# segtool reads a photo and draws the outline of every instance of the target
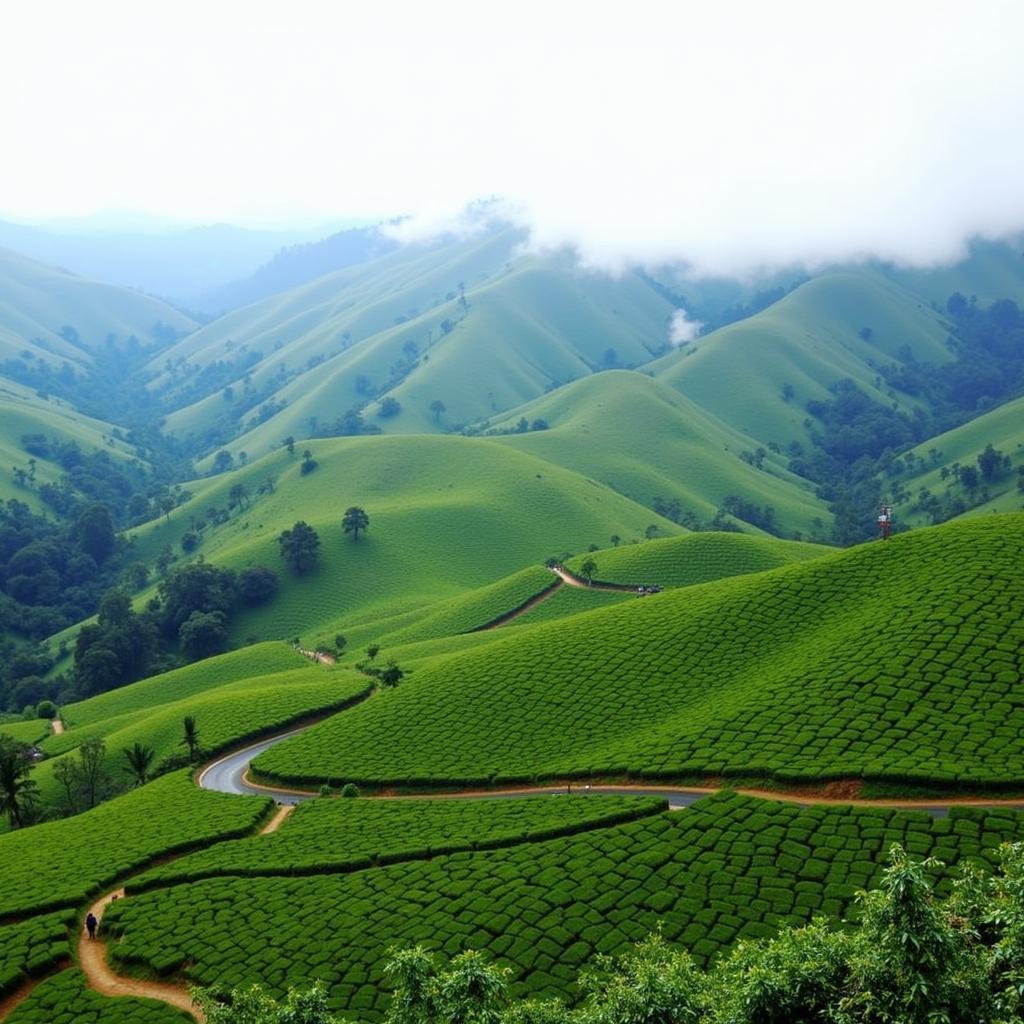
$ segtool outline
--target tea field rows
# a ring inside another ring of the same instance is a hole
[[[465,852],[355,872],[306,878],[217,878],[131,896],[108,910],[107,927],[121,938],[110,950],[120,970],[143,968],[165,975],[181,970],[193,981],[237,986],[260,979],[277,991],[320,978],[329,986],[332,1006],[362,1020],[379,1021],[389,1001],[380,972],[388,947],[419,944],[452,955],[466,948],[482,949],[513,969],[515,995],[572,995],[577,970],[597,953],[616,953],[661,925],[668,940],[683,944],[704,964],[739,938],[771,935],[781,924],[805,922],[820,912],[838,921],[852,912],[855,890],[877,883],[891,843],[899,842],[917,857],[934,854],[953,866],[969,859],[992,865],[1000,842],[1024,835],[1024,818],[1012,811],[954,811],[950,818],[935,819],[924,813],[847,807],[801,807],[722,793],[678,813],[666,813],[565,838],[491,851]],[[939,890],[947,888],[952,870],[943,869]]]
[[[73,922],[73,911],[38,916],[25,921],[0,926],[0,999],[18,989],[30,978],[43,975],[72,956],[67,930]]]
[[[266,798],[233,796],[197,789],[186,769],[162,777],[81,815],[11,832],[0,838],[0,917],[34,914],[56,908],[77,906],[113,881],[148,864],[159,856],[200,846],[214,840],[241,836],[251,831],[272,805]]]
[[[129,893],[156,886],[214,876],[330,873],[467,850],[506,847],[604,827],[664,811],[666,802],[653,797],[561,795],[526,799],[434,800],[313,800],[301,805],[274,834],[220,844],[152,869],[130,883]]]
[[[1024,669],[1024,596],[1018,577],[1024,558],[1024,516],[1007,514],[954,523],[761,573],[674,590],[511,634],[417,672],[406,684],[260,755],[253,768],[267,779],[309,785],[330,777],[372,785],[423,785],[525,782],[544,777],[624,776],[667,779],[699,775],[763,776],[786,783],[851,777],[905,784],[1012,786],[1024,785],[1024,704],[1019,687]]]

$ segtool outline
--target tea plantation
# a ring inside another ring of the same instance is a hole
[[[17,989],[29,978],[44,974],[58,964],[70,959],[71,951],[68,939],[68,927],[72,922],[74,914],[69,911],[38,916],[29,920],[0,927],[0,998]]]
[[[240,836],[251,831],[272,805],[268,799],[253,797],[242,798],[197,789],[186,769],[163,777],[82,815],[0,835],[0,917],[26,914],[79,905],[117,878],[145,866],[158,856],[195,847],[216,839]]]
[[[333,1005],[360,1019],[379,1020],[389,1000],[379,974],[388,946],[420,944],[452,954],[466,948],[483,949],[513,969],[516,994],[569,994],[578,969],[596,953],[615,953],[661,924],[667,938],[691,949],[698,960],[705,963],[741,936],[766,936],[785,922],[802,922],[821,912],[837,919],[851,912],[855,889],[876,883],[891,843],[900,842],[915,856],[934,854],[953,866],[968,858],[991,864],[1000,841],[1024,836],[1024,817],[1011,811],[955,811],[949,818],[935,819],[924,813],[832,806],[801,807],[722,793],[676,813],[663,813],[613,827],[507,849],[458,853],[344,874],[304,878],[215,878],[132,896],[109,909],[105,925],[123,938],[110,951],[121,970],[144,967],[164,975],[181,969],[194,981],[236,986],[261,979],[276,991],[320,977],[329,987]],[[951,871],[946,867],[939,885],[945,891]]]
[[[762,776],[787,783],[851,777],[896,783],[1006,787],[1024,787],[1024,692],[1024,591],[1019,582],[1024,558],[1024,516],[1017,514],[962,521],[764,572],[674,590],[534,628],[513,630],[505,637],[417,672],[407,683],[259,756],[253,767],[266,778],[307,785],[330,777],[373,785],[520,782],[546,777],[623,777]]]
[[[819,545],[744,534],[708,532],[655,540],[640,544],[627,544],[588,555],[579,555],[567,562],[567,568],[578,574],[584,559],[593,558],[598,566],[595,580],[621,584],[681,587],[771,569],[832,554],[834,549]]]
[[[220,875],[310,874],[363,868],[465,850],[506,847],[608,826],[664,811],[665,801],[651,797],[544,796],[529,799],[429,800],[319,800],[303,803],[276,833],[218,845],[153,869],[131,882],[130,893],[157,885]]]
[[[86,988],[78,971],[65,971],[43,981],[31,994],[6,1020],[11,1024],[181,1024],[195,1020],[190,1015],[155,1000],[130,997],[106,998]]]

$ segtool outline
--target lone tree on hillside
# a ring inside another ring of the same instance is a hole
[[[596,562],[591,558],[587,558],[580,567],[580,574],[586,581],[589,586],[592,582],[593,578],[598,570]]]
[[[431,412],[434,414],[435,422],[439,422],[441,417],[446,411],[446,406],[440,399],[436,399],[431,402],[429,407]]]
[[[125,770],[132,775],[137,786],[145,784],[148,780],[149,772],[154,756],[154,752],[152,748],[137,742],[130,748],[124,748],[123,753],[127,763]]]
[[[382,685],[389,688],[395,688],[406,674],[393,659],[388,661],[386,667],[380,671],[378,677]]]
[[[180,744],[188,747],[190,762],[195,762],[200,748],[200,741],[198,729],[195,717],[190,715],[184,717],[183,724],[183,738]]]
[[[345,533],[353,533],[353,540],[358,540],[360,530],[368,530],[369,518],[366,512],[362,508],[353,506],[347,509],[344,514],[342,522],[343,529]]]
[[[303,521],[297,521],[291,529],[283,531],[278,539],[282,557],[289,568],[297,574],[302,574],[314,567],[318,559],[320,540],[315,530]]]

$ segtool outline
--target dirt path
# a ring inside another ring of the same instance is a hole
[[[102,995],[110,997],[126,996],[145,997],[159,1000],[189,1013],[201,1024],[207,1019],[200,1009],[193,1005],[191,995],[184,987],[166,983],[120,976],[114,973],[107,961],[107,945],[102,936],[102,923],[99,936],[94,940],[89,939],[84,929],[80,934],[78,946],[79,962],[88,985]],[[100,921],[107,906],[116,899],[124,898],[124,888],[110,893],[96,901],[89,909]]]
[[[54,736],[64,734],[65,728],[63,721],[58,718],[56,718],[51,721],[51,731]]]
[[[560,579],[540,593],[533,596],[517,608],[503,614],[485,625],[474,628],[471,632],[487,631],[499,628],[516,619],[526,614],[538,605],[552,597],[561,587],[564,581]]]
[[[582,578],[575,575],[561,565],[548,567],[567,585],[584,589],[626,593],[637,593],[639,587],[631,585],[607,583],[595,581],[589,582]]]
[[[267,835],[277,831],[288,817],[295,810],[296,804],[284,804],[279,807],[272,817],[260,831],[259,835]]]
[[[0,1000],[0,1021],[5,1021],[15,1008],[27,999],[44,978],[36,978],[28,981],[21,987]]]
[[[299,647],[295,649],[301,654],[311,660],[327,665],[333,665],[337,662],[335,656],[327,653],[310,650]]]

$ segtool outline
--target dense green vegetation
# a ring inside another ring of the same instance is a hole
[[[108,883],[146,865],[160,855],[195,847],[215,839],[239,836],[250,831],[270,807],[270,801],[262,798],[242,798],[198,790],[187,771],[178,771],[70,820],[53,822],[0,836],[0,917],[77,906]]]
[[[451,853],[460,850],[502,848],[608,826],[665,810],[665,801],[653,798],[562,795],[523,799],[502,798],[463,800],[315,800],[302,805],[274,835],[219,845],[153,869],[132,882],[130,891],[212,876],[332,873]]]
[[[123,937],[111,950],[116,963],[169,973],[183,967],[187,976],[201,983],[240,986],[262,979],[275,994],[320,978],[328,985],[332,1007],[368,1020],[378,1020],[389,1003],[380,972],[389,946],[421,944],[452,956],[468,948],[484,950],[513,969],[513,995],[571,995],[577,970],[597,953],[617,953],[661,924],[665,937],[689,949],[703,965],[740,938],[770,936],[783,925],[806,922],[820,912],[835,920],[854,912],[854,890],[877,883],[891,843],[900,842],[917,857],[933,853],[955,866],[971,858],[991,867],[1001,841],[1020,837],[1024,825],[1014,812],[959,811],[943,820],[921,813],[842,807],[803,808],[723,793],[686,809],[569,837],[493,851],[467,852],[340,875],[311,878],[211,879],[130,897],[108,911],[109,927]],[[950,868],[941,873],[940,891],[948,891]]]
[[[106,998],[88,989],[78,971],[64,971],[51,978],[45,979],[7,1019],[12,1024],[180,1024],[193,1020],[192,1016],[155,1000],[131,997]]]
[[[408,684],[265,753],[253,764],[265,776],[298,783],[339,777],[377,785],[528,781],[536,777],[755,775],[791,782],[845,777],[945,785],[1022,785],[1024,766],[1012,745],[1022,725],[1017,701],[1024,609],[1018,569],[1024,558],[1024,517],[1017,514],[965,521],[762,573],[671,590],[502,638],[418,672]]]
[[[40,915],[21,922],[0,926],[0,998],[17,989],[29,978],[39,976],[51,970],[57,965],[70,959],[71,951],[67,930],[74,918],[73,911]]]

